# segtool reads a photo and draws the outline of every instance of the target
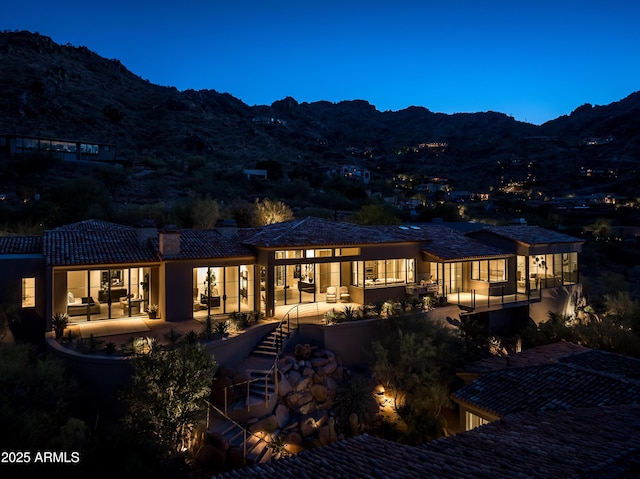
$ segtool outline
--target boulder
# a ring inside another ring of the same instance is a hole
[[[333,391],[337,390],[338,386],[338,382],[330,376],[326,376],[323,382],[325,386],[326,386],[328,390],[333,390]]]
[[[318,374],[327,376],[330,375],[336,371],[338,367],[338,365],[336,361],[331,361],[326,364],[322,366],[317,369]]]
[[[329,362],[329,359],[325,357],[320,357],[318,358],[314,358],[310,361],[312,367],[317,368],[323,366]]]
[[[299,413],[304,414],[308,414],[318,410],[319,408],[316,402],[314,401],[309,401],[309,402],[302,404],[297,408]]]
[[[327,400],[328,396],[328,394],[326,386],[319,384],[314,384],[310,388],[315,400],[319,402],[323,402]]]
[[[284,428],[288,424],[290,417],[290,412],[288,407],[283,404],[277,404],[275,411],[275,415],[277,422],[279,428]]]
[[[287,434],[286,439],[286,449],[288,453],[292,454],[296,454],[302,450],[303,442],[301,435],[294,431]]]
[[[255,423],[250,426],[249,429],[252,432],[256,432],[261,431],[269,433],[272,433],[278,429],[278,422],[276,416],[273,414],[259,420]]]
[[[288,394],[293,390],[292,386],[288,379],[283,376],[279,379],[278,384],[278,393],[280,397],[284,397]]]
[[[308,437],[314,435],[318,429],[318,425],[315,419],[311,416],[307,416],[299,421],[299,425],[300,435],[303,437]]]
[[[297,371],[293,370],[286,375],[287,379],[291,386],[294,386],[299,380],[301,376]]]
[[[325,425],[320,428],[319,428],[317,436],[319,442],[321,446],[325,446],[329,444],[330,442],[330,437],[329,426]]]
[[[306,376],[302,377],[301,377],[293,387],[294,391],[299,392],[308,389],[308,388],[311,383],[311,377]]]

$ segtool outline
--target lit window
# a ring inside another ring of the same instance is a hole
[[[35,278],[22,278],[22,307],[25,308],[31,307],[35,307]]]
[[[471,261],[471,279],[474,280],[490,282],[492,283],[497,282],[502,282],[506,281],[506,259],[498,259],[500,260],[480,261]]]
[[[482,425],[489,423],[489,421],[467,411],[465,412],[466,426],[466,431],[470,430]]]
[[[489,261],[490,282],[501,282],[506,281],[506,260],[501,259],[499,260],[493,260]]]
[[[339,248],[335,250],[335,255],[338,256],[355,256],[360,255],[360,248],[355,247],[357,248]]]

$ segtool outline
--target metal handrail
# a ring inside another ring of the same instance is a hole
[[[288,338],[291,333],[291,329],[290,325],[292,312],[296,310],[296,330],[299,330],[299,305],[296,305],[285,313],[275,328],[278,332],[274,341],[277,341],[278,347],[276,356],[273,364],[266,374],[258,378],[251,379],[225,387],[224,390],[224,410],[226,415],[228,408],[228,389],[232,387],[235,388],[246,385],[246,403],[247,411],[251,410],[248,404],[251,383],[264,380],[265,384],[265,408],[268,404],[268,386],[269,376],[273,374],[276,392],[278,389],[278,378],[277,365],[280,353],[284,347],[283,334],[283,325],[287,324],[287,330],[286,337]]]
[[[213,409],[220,415],[229,421],[242,430],[243,434],[243,465],[246,465],[247,453],[247,438],[249,434],[254,437],[260,442],[266,442],[263,438],[250,431],[231,418],[226,414],[209,401],[205,400],[203,401],[208,405],[206,423],[206,429],[209,430],[210,424],[210,410]]]

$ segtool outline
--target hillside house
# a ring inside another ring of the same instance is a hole
[[[113,144],[61,139],[6,134],[0,136],[0,151],[4,152],[7,157],[16,160],[24,159],[30,157],[55,161],[62,161],[116,163],[116,150]]]
[[[579,262],[582,240],[534,226],[487,227],[480,224],[433,223],[395,226],[364,226],[309,217],[256,228],[241,228],[223,222],[209,230],[125,226],[101,221],[89,220],[45,231],[42,237],[0,237],[0,285],[15,306],[48,324],[53,313],[67,312],[74,322],[98,320],[109,321],[144,314],[150,303],[159,305],[159,317],[168,322],[242,311],[259,311],[268,317],[280,316],[296,305],[335,302],[334,288],[347,290],[350,303],[361,305],[430,294],[460,308],[462,315],[480,318],[496,328],[510,328],[520,321],[545,321],[549,310],[564,313],[571,307],[571,296],[580,293]]]

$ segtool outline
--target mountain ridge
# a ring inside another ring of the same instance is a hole
[[[366,100],[299,102],[288,96],[269,105],[250,106],[229,94],[210,90],[185,90],[155,85],[128,70],[118,59],[105,59],[84,46],[58,45],[50,38],[34,32],[0,32],[0,90],[0,131],[9,134],[50,137],[115,144],[118,154],[135,167],[150,169],[152,183],[128,191],[132,200],[140,193],[149,201],[168,170],[175,179],[172,194],[227,196],[239,189],[249,196],[275,192],[258,188],[249,192],[241,180],[243,169],[268,164],[271,178],[302,179],[313,188],[322,186],[316,174],[334,165],[353,163],[369,170],[381,184],[397,174],[448,177],[457,189],[491,190],[504,180],[506,164],[509,176],[519,178],[527,174],[522,164],[536,165],[535,178],[552,195],[565,187],[556,183],[559,175],[575,176],[585,161],[620,162],[634,172],[640,156],[640,91],[608,105],[582,105],[569,114],[539,125],[519,121],[501,112],[451,113],[435,113],[420,105],[396,111],[380,111]],[[591,137],[614,137],[614,142],[586,154],[582,142]],[[441,151],[415,147],[428,143],[447,144]]]

